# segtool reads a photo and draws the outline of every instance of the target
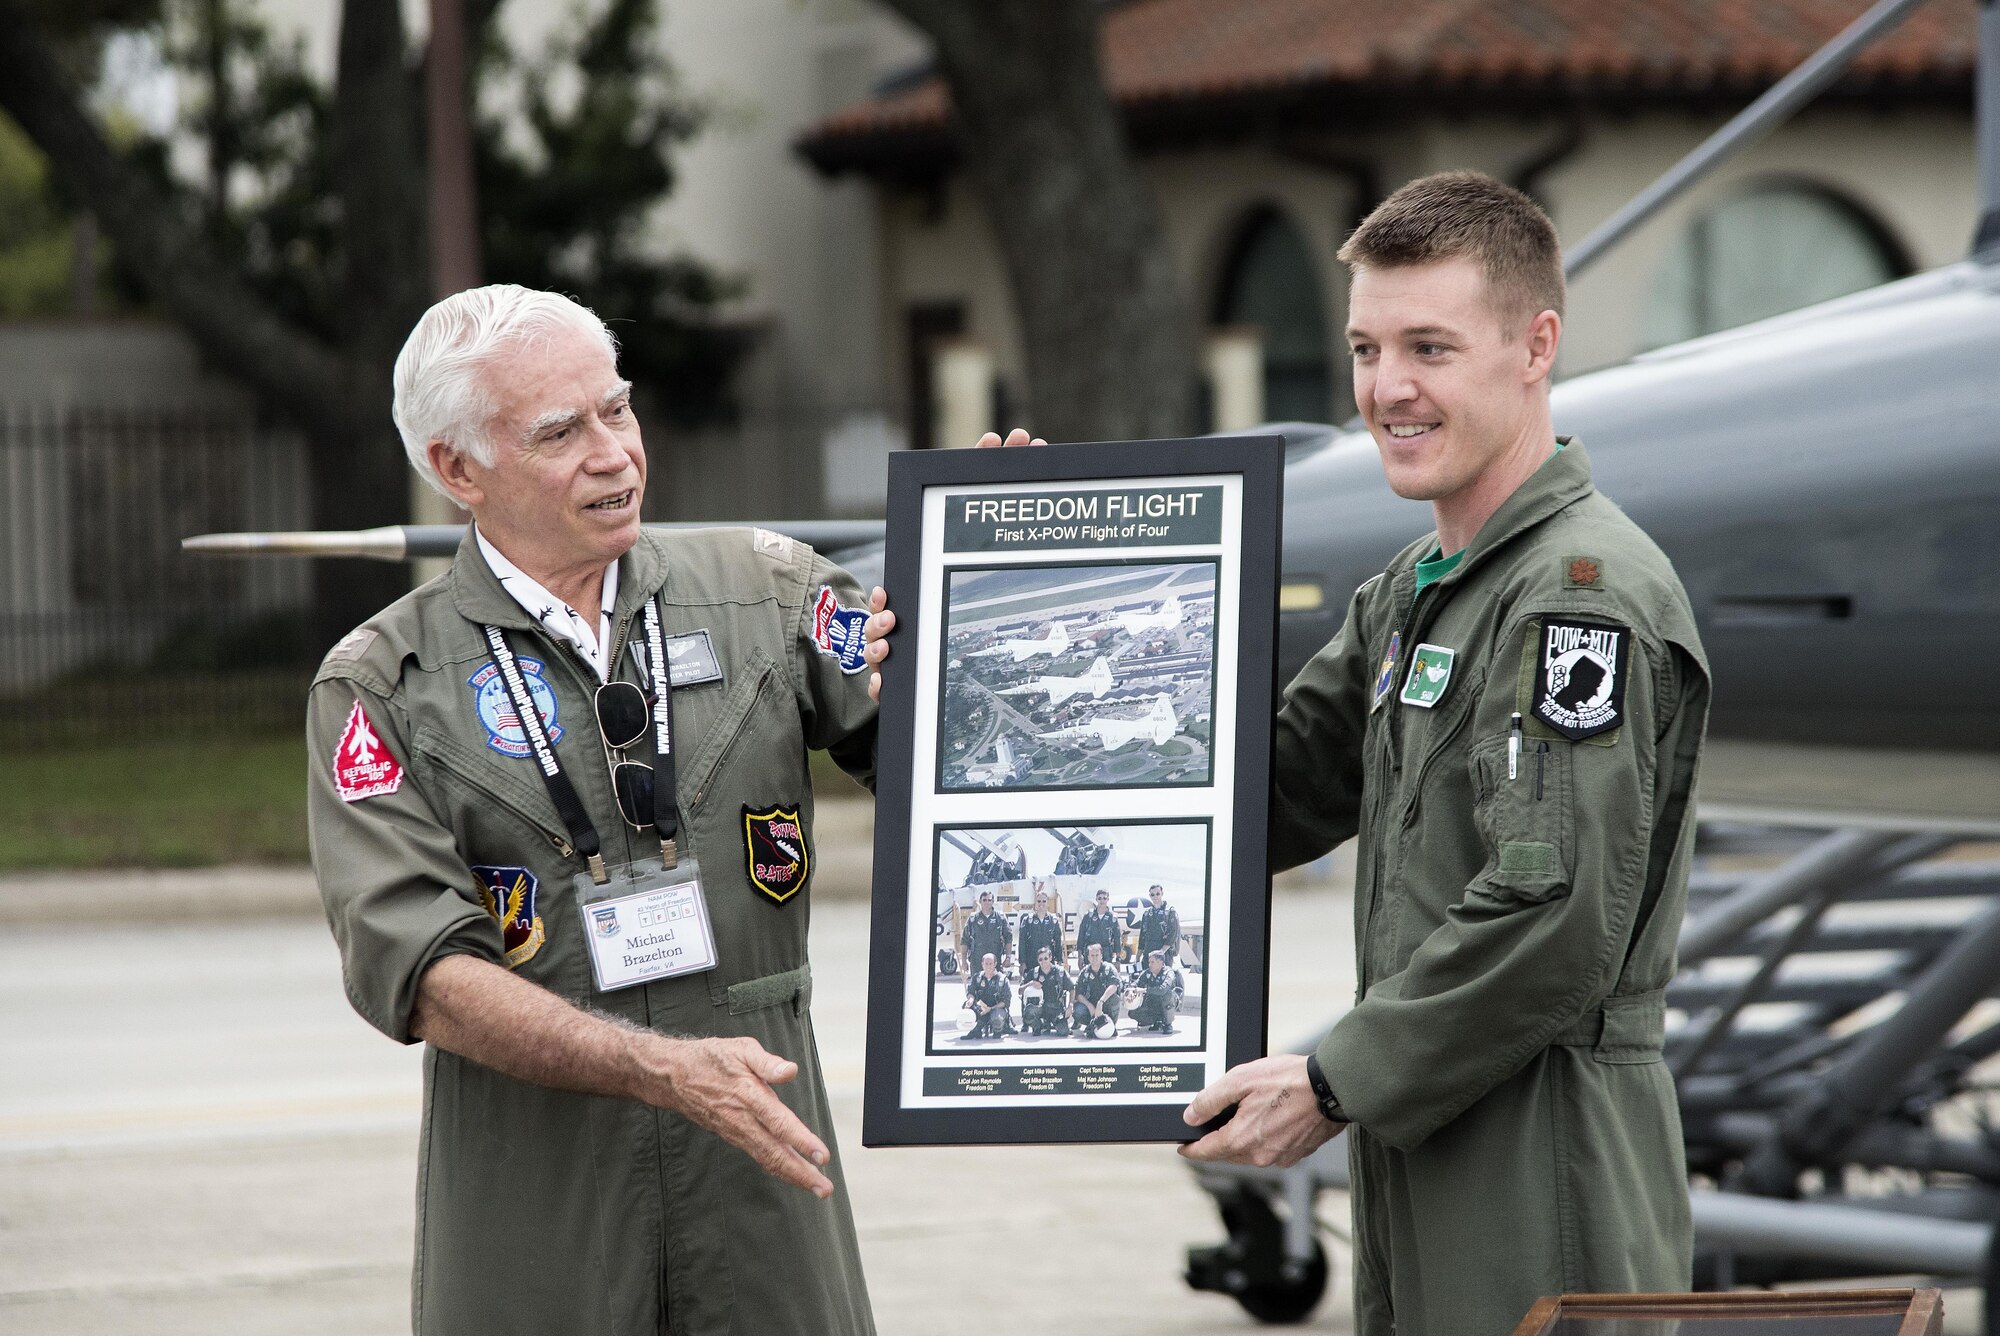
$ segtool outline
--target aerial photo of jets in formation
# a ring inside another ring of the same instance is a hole
[[[1055,659],[1068,652],[1071,643],[1065,625],[1058,621],[1051,624],[1045,636],[1040,639],[1005,639],[993,646],[971,652],[971,657],[1010,655],[1013,662],[1019,663],[1038,655],[1046,655]]]
[[[1099,655],[1087,673],[1074,676],[1046,675],[1020,686],[1003,688],[996,694],[1007,695],[1046,694],[1048,705],[1052,707],[1086,692],[1094,699],[1100,698],[1114,686],[1114,679],[1109,658]]]
[[[1119,613],[1116,617],[1117,623],[1128,635],[1135,638],[1150,630],[1174,630],[1182,621],[1182,607],[1180,599],[1177,595],[1169,598],[1154,612]]]
[[[1094,739],[1104,751],[1116,751],[1140,739],[1149,739],[1155,746],[1164,744],[1179,731],[1179,722],[1175,715],[1170,697],[1163,693],[1155,696],[1152,705],[1144,715],[1130,719],[1102,716],[1036,736],[1046,741],[1086,741]]]

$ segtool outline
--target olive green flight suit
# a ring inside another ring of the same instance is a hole
[[[1568,1291],[1676,1291],[1688,1287],[1691,1239],[1682,1140],[1672,1079],[1661,1060],[1664,988],[1672,974],[1695,826],[1691,802],[1709,697],[1707,666],[1684,590],[1664,554],[1593,486],[1583,446],[1568,441],[1484,524],[1455,568],[1413,601],[1416,563],[1436,546],[1428,535],[1355,593],[1345,625],[1289,686],[1277,725],[1272,827],[1274,867],[1297,866],[1358,835],[1355,901],[1360,994],[1316,1050],[1332,1090],[1350,1119],[1358,1336],[1506,1336],[1538,1296]],[[1542,626],[1552,616],[1629,627],[1622,723],[1575,742],[1532,713]],[[1427,708],[1401,702],[1419,644],[1455,651],[1444,692]],[[1390,640],[1400,634],[1399,656],[1379,707],[1372,708]],[[1524,718],[1519,768],[1508,778],[1510,714]]]
[[[799,542],[742,528],[642,536],[620,564],[613,676],[638,679],[627,644],[644,636],[643,600],[659,590],[667,636],[708,630],[723,680],[672,690],[682,857],[698,858],[720,963],[711,971],[605,993],[595,991],[572,876],[583,870],[532,757],[498,749],[472,682],[490,663],[481,624],[499,626],[555,695],[556,751],[614,864],[659,854],[658,838],[619,819],[591,700],[599,680],[571,645],[551,640],[496,581],[468,533],[450,571],[384,610],[329,654],[310,693],[310,812],[314,863],[352,1004],[373,1026],[406,1043],[420,975],[453,952],[505,964],[501,918],[483,904],[474,866],[532,897],[542,944],[514,950],[516,973],[570,1000],[665,1034],[750,1037],[801,1067],[777,1095],[833,1149],[835,1138],[809,1017],[809,869],[782,904],[751,884],[748,817],[795,809],[808,841],[813,807],[806,750],[824,747],[863,782],[872,782],[875,713],[858,660],[849,672],[815,643],[814,603],[826,586],[847,609],[865,606],[853,581]],[[826,1202],[765,1175],[747,1155],[678,1115],[633,1102],[539,1088],[434,1047],[427,1048],[412,1309],[418,1334],[589,1333],[607,1336],[873,1332],[839,1153],[826,1169],[836,1191]],[[355,703],[403,772],[395,792],[343,801],[332,769]]]

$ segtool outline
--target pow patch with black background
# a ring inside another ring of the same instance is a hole
[[[779,904],[788,903],[806,883],[809,873],[809,856],[798,809],[773,808],[759,813],[746,804],[743,809],[746,841],[745,849],[748,877],[754,887]]]
[[[1552,616],[1544,619],[1531,691],[1532,715],[1567,738],[1581,740],[1613,730],[1623,724],[1631,630],[1623,625]]]

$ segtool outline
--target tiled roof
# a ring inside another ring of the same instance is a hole
[[[1132,0],[1107,12],[1104,22],[1104,68],[1109,87],[1139,141],[1228,132],[1231,122],[1282,114],[1306,124],[1406,117],[1415,111],[1595,104],[1627,107],[1741,104],[1792,69],[1864,11],[1868,0],[1402,0],[1381,8],[1349,0]],[[1976,56],[1976,0],[1932,0],[1863,52],[1835,92],[1892,104],[1918,98],[1968,99]],[[845,108],[813,127],[798,141],[801,152],[825,170],[889,170],[951,155],[949,97],[935,75]]]

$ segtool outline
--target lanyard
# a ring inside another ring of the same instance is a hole
[[[657,601],[655,596],[645,603],[644,616],[651,675],[655,688],[652,710],[655,750],[653,796],[654,824],[659,837],[663,864],[669,868],[677,866],[677,770],[672,748],[671,696],[671,674]]]
[[[533,753],[548,792],[577,852],[584,857],[594,882],[604,884],[608,879],[599,836],[570,780],[564,772],[512,650],[499,628],[483,626],[492,658]],[[663,861],[671,868],[677,861],[676,838],[678,827],[675,767],[671,746],[671,685],[656,597],[645,604],[646,630],[655,691],[652,713],[656,757],[654,771],[654,825],[660,836]]]

